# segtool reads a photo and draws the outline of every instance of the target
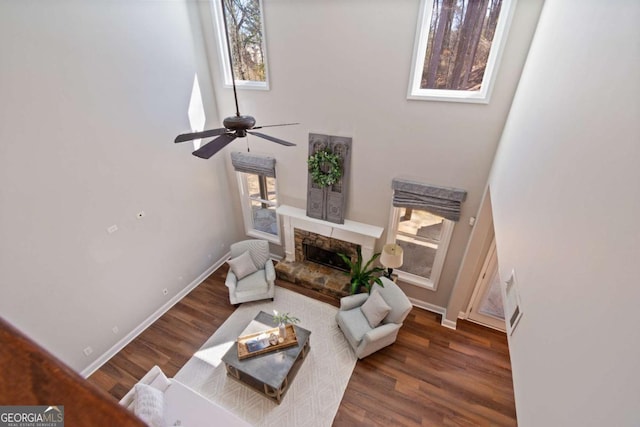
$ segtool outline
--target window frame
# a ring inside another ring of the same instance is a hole
[[[508,31],[511,24],[516,6],[517,0],[503,0],[486,67],[480,91],[453,90],[441,89],[424,89],[420,87],[428,43],[431,18],[434,0],[421,0],[413,51],[407,99],[412,100],[458,102],[488,104],[490,99],[498,68],[506,42]]]
[[[398,275],[398,279],[409,284],[419,287],[434,291],[437,290],[440,277],[443,269],[444,263],[455,225],[454,221],[443,218],[444,219],[440,240],[432,268],[430,277],[428,278],[403,271],[402,267],[394,269],[393,272]],[[387,236],[387,243],[396,243],[398,232],[398,228],[401,218],[400,213],[402,208],[396,207],[392,203]],[[422,209],[413,209],[417,211]]]
[[[248,175],[255,175],[267,179],[264,175],[259,174],[235,171],[238,182],[238,186],[245,230],[246,235],[252,237],[262,239],[281,246],[281,237],[282,235],[279,216],[277,212],[278,202],[278,185],[277,178],[274,177],[275,183],[275,201],[266,200],[259,198],[258,199],[251,197],[248,186]],[[251,204],[252,200],[267,204],[274,207],[274,211],[276,215],[276,225],[277,235],[258,230],[254,226],[252,209]]]
[[[232,77],[228,54],[224,23],[223,21],[222,8],[220,1],[216,0],[210,0],[211,7],[212,11],[214,27],[217,39],[217,43],[219,55],[219,64],[222,77],[222,85],[226,88],[232,88]],[[261,19],[262,47],[264,55],[263,59],[265,75],[265,82],[250,80],[244,80],[236,79],[235,84],[237,89],[257,90],[262,90],[266,91],[270,90],[270,79],[268,63],[268,59],[263,4],[263,0],[258,0]]]

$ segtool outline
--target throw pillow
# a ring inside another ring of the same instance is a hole
[[[134,413],[147,424],[152,427],[164,427],[164,394],[155,388],[145,384],[139,383],[135,385],[135,400]]]
[[[231,270],[237,278],[239,280],[257,271],[257,269],[251,257],[250,253],[247,251],[235,258],[227,261],[228,265],[229,265]]]
[[[386,302],[378,291],[376,289],[369,297],[365,303],[361,306],[361,310],[368,322],[371,328],[376,328],[391,310],[391,307]]]

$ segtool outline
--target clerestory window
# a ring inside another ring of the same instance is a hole
[[[223,0],[234,67],[237,88],[264,89],[269,89],[268,79],[267,60],[262,4],[260,0]],[[222,71],[224,76],[224,84],[228,86],[232,85],[232,76],[230,71],[225,30],[222,14],[222,5],[220,0],[211,0],[217,32]]]
[[[488,103],[492,85],[514,6],[515,0],[422,0],[418,22],[408,98],[412,99]]]

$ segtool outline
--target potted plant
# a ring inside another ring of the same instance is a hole
[[[379,273],[384,271],[384,269],[380,267],[375,267],[369,268],[374,261],[380,256],[380,253],[375,253],[367,263],[363,266],[363,260],[360,246],[357,247],[357,261],[354,262],[344,254],[338,254],[342,259],[350,268],[351,282],[350,280],[351,286],[350,293],[353,294],[364,288],[369,294],[374,283],[384,286],[379,276]]]
[[[280,313],[276,310],[273,310],[273,322],[278,325],[279,331],[279,342],[283,342],[286,337],[286,324],[294,324],[300,321],[297,317],[292,316],[288,313]]]

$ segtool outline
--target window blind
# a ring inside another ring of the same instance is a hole
[[[232,152],[231,155],[232,165],[236,171],[241,172],[262,175],[268,177],[275,177],[275,167],[276,159],[271,157],[256,155],[250,153],[236,152]]]
[[[408,179],[394,178],[392,182],[392,187],[394,191],[393,200],[393,206],[398,207],[423,210],[453,221],[458,221],[460,218],[461,204],[466,198],[466,191],[454,188],[442,187],[425,184]]]

